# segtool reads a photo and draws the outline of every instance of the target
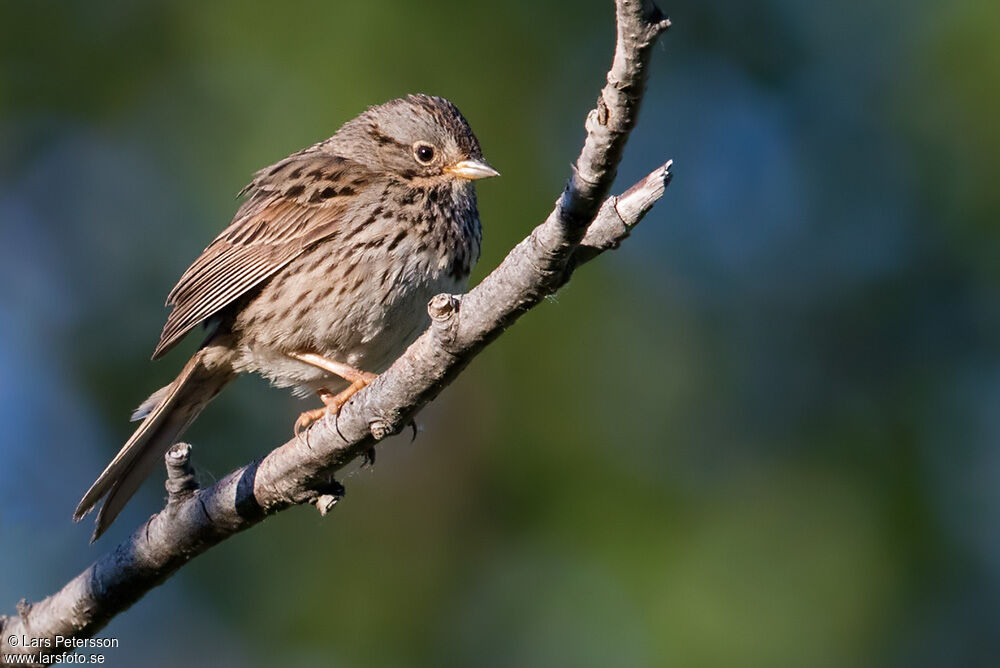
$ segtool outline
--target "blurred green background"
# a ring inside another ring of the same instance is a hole
[[[594,262],[482,354],[421,418],[422,435],[386,442],[375,468],[345,472],[348,496],[326,520],[311,508],[293,509],[199,558],[105,629],[122,644],[107,654],[109,665],[186,666],[994,666],[1000,651],[1000,186],[1000,4],[986,0],[868,2],[661,0],[674,25],[653,56],[649,93],[620,171],[616,192],[670,157],[677,175],[666,196],[622,248]],[[161,304],[174,280],[235,212],[235,195],[255,170],[328,135],[367,106],[415,91],[445,95],[461,106],[502,177],[478,188],[486,238],[477,280],[548,213],[584,137],[582,126],[609,64],[614,32],[611,2],[93,2],[0,0],[0,612],[51,593],[159,508],[162,476],[146,485],[97,547],[87,546],[90,526],[69,521],[77,500],[131,431],[129,410],[176,374],[196,340],[158,364],[147,361],[166,313]],[[206,484],[286,439],[303,403],[246,377],[225,391],[189,433]]]

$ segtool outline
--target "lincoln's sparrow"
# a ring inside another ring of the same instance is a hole
[[[143,422],[82,499],[73,516],[78,520],[107,494],[97,519],[94,540],[106,529],[159,460],[208,403],[239,372],[258,372],[277,386],[317,393],[327,408],[304,412],[296,424],[296,432],[329,410],[335,411],[387,367],[427,325],[426,302],[437,293],[462,291],[480,251],[481,230],[472,180],[498,175],[483,159],[478,141],[458,109],[444,98],[413,95],[371,108],[343,126],[334,136],[258,172],[244,191],[248,196],[231,223],[182,276],[166,300],[173,307],[152,358],[158,359],[199,323],[208,329],[204,343],[172,383],[151,395],[132,416]]]

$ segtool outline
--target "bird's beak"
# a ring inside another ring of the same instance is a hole
[[[499,176],[499,172],[494,169],[484,161],[473,159],[469,159],[461,161],[454,165],[444,168],[445,172],[467,180],[473,180],[497,176]]]

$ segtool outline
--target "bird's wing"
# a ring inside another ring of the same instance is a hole
[[[256,173],[253,180],[241,194],[250,194],[229,225],[184,273],[167,298],[167,306],[174,306],[164,326],[159,343],[153,354],[153,360],[161,357],[197,325],[218,312],[285,266],[311,245],[327,237],[344,224],[345,214],[359,191],[371,182],[373,174],[360,164],[323,151],[317,145],[293,155]]]

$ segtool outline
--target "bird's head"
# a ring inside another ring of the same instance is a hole
[[[364,164],[374,171],[386,172],[407,180],[454,181],[470,181],[500,174],[484,160],[479,143],[465,118],[454,104],[444,98],[420,94],[392,100],[371,108],[343,126],[330,141],[330,147],[342,156]]]

